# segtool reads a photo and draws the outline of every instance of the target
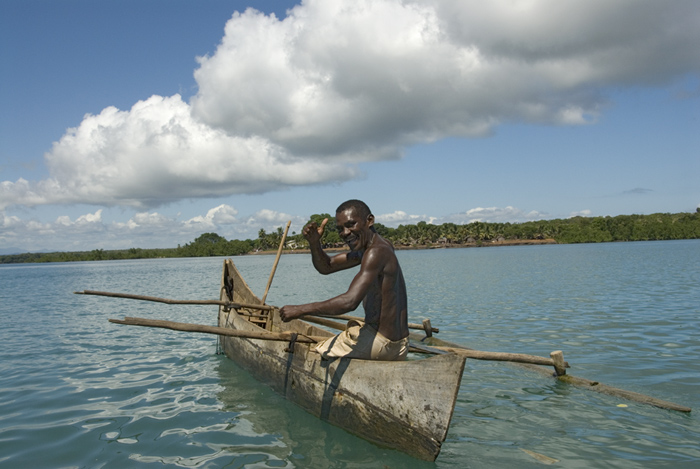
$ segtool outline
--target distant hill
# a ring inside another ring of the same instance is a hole
[[[0,249],[0,255],[13,255],[26,253],[27,251],[22,249],[13,247],[8,247],[10,248],[4,248]]]
[[[14,247],[11,247],[7,248],[0,248],[0,255],[15,255],[26,254],[30,252],[24,249]],[[54,252],[54,251],[43,249],[45,250],[33,251],[31,252],[40,253],[49,253]]]

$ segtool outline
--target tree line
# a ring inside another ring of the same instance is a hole
[[[700,239],[700,209],[694,213],[660,213],[649,215],[623,215],[612,217],[575,217],[564,219],[543,220],[520,223],[494,223],[474,222],[463,225],[449,223],[434,225],[421,222],[415,225],[400,226],[396,229],[381,227],[377,228],[378,232],[389,239],[397,246],[404,246],[441,243],[448,244],[482,244],[500,240],[506,241],[551,239],[561,244],[625,241],[669,240],[680,239]]]
[[[412,225],[400,225],[395,229],[375,222],[377,232],[398,247],[440,247],[485,246],[501,241],[551,240],[560,244],[629,241],[700,239],[700,208],[694,213],[660,213],[648,215],[623,215],[612,217],[577,217],[516,223],[497,223],[475,222],[461,225],[450,223],[435,225],[422,221]],[[232,256],[278,249],[284,230],[280,227],[270,234],[261,228],[256,239],[228,240],[215,233],[204,233],[190,243],[175,248],[110,250],[97,249],[89,251],[41,253],[29,253],[10,255],[0,255],[0,263],[57,262],[187,257]],[[315,221],[320,225],[324,217],[329,219],[322,240],[324,247],[341,247],[343,243],[336,229],[335,218],[327,214],[313,214],[309,221]],[[308,248],[308,244],[302,234],[294,232],[286,239],[285,250],[296,250]]]

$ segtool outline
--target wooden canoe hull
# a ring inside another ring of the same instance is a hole
[[[424,359],[399,362],[387,362],[352,359],[323,360],[306,344],[295,342],[292,353],[287,352],[289,343],[221,336],[222,348],[228,357],[279,393],[317,417],[377,444],[399,450],[424,460],[435,460],[447,434],[464,368],[465,358],[456,354],[446,354]],[[239,303],[260,304],[260,300],[252,293],[231,260],[225,260],[222,278],[221,299]],[[267,318],[256,318],[270,332],[290,331],[315,336],[333,336],[329,332],[300,320],[282,323],[277,310],[273,309]],[[250,321],[245,314],[260,315],[260,311],[225,310],[222,306],[219,312],[219,326],[249,331],[260,331],[261,327]]]

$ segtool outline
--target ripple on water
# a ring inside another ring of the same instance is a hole
[[[556,468],[694,468],[700,458],[700,428],[695,413],[686,415],[641,405],[559,383],[516,366],[493,362],[468,361],[448,437],[437,462],[424,464],[402,454],[380,448],[329,425],[295,407],[224,358],[215,355],[216,339],[153,329],[118,326],[106,321],[111,317],[134,316],[207,324],[215,322],[216,308],[177,307],[75,295],[71,292],[86,289],[128,292],[187,299],[217,298],[221,258],[0,267],[0,315],[4,324],[0,331],[0,466],[46,467],[46,455],[51,454],[51,466],[121,468],[141,465],[203,467],[438,467],[503,468],[542,467],[534,453],[559,460]],[[700,241],[673,243],[642,243],[398,252],[409,288],[411,322],[429,317],[442,338],[483,350],[518,352],[544,356],[560,348],[572,366],[569,373],[697,408],[700,379],[696,362],[700,352],[700,273]],[[271,304],[297,303],[326,298],[346,290],[353,271],[334,276],[316,276],[306,256],[286,256],[280,264],[268,299]],[[269,256],[249,256],[235,259],[255,291],[264,291],[271,262]],[[37,280],[52,307],[28,314],[27,305],[35,304]]]

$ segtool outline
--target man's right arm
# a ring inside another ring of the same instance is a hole
[[[313,265],[318,272],[325,275],[332,273],[331,264],[331,259],[328,255],[323,249],[319,241],[313,242],[309,242]]]
[[[328,220],[327,218],[322,221],[320,228],[317,223],[312,221],[304,227],[302,233],[308,242],[312,257],[312,263],[318,272],[325,275],[331,273],[330,267],[331,263],[330,257],[323,251],[320,241],[325,229]]]
[[[353,256],[346,252],[343,252],[331,257],[324,251],[319,243],[315,245],[310,243],[310,247],[312,258],[312,262],[316,270],[321,274],[326,275],[360,265],[362,259],[358,256]]]
[[[361,261],[360,257],[356,259],[346,253],[341,253],[331,257],[323,250],[320,241],[324,231],[328,219],[324,219],[320,227],[313,221],[304,227],[303,234],[308,241],[312,257],[312,262],[316,270],[323,275],[327,275],[342,270],[357,266]]]

